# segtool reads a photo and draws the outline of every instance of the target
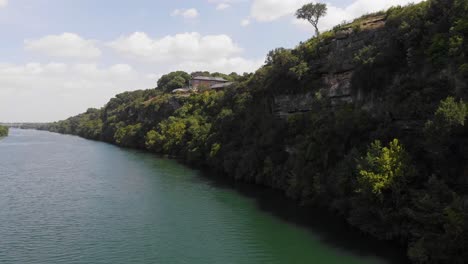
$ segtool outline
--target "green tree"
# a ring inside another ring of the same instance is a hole
[[[412,176],[414,172],[410,164],[410,159],[408,154],[403,148],[397,139],[394,139],[389,145],[388,147],[382,147],[381,142],[377,141],[373,142],[369,148],[366,155],[361,161],[358,166],[358,192],[360,192],[367,196],[374,197],[383,202],[385,192],[390,191],[397,204],[401,191],[405,188],[408,177]]]
[[[0,126],[0,137],[3,137],[8,136],[9,131],[8,127],[4,126]]]
[[[403,208],[408,205],[410,198],[408,194],[408,187],[411,180],[415,175],[415,170],[412,165],[409,154],[403,148],[396,138],[388,146],[383,147],[380,141],[373,142],[369,147],[366,156],[360,159],[357,166],[357,181],[355,189],[355,196],[351,198],[352,204],[350,214],[348,219],[353,225],[358,226],[363,231],[379,238],[388,240],[400,237],[406,237],[409,233],[406,223],[408,218]]]
[[[118,128],[115,134],[115,140],[117,144],[122,146],[129,147],[136,147],[138,146],[138,142],[142,137],[141,133],[142,125],[140,124],[134,124],[136,125],[131,125],[125,126]]]
[[[158,153],[161,152],[162,152],[162,143],[164,139],[158,132],[154,130],[150,130],[147,134],[145,138],[145,145],[147,149]]]
[[[466,249],[468,242],[468,213],[467,208],[463,209],[463,199],[456,193],[441,179],[433,175],[428,180],[425,184],[424,189],[415,191],[412,195],[411,207],[406,209],[409,216],[412,221],[412,231],[415,237],[409,242],[408,254],[409,258],[415,263],[465,263],[468,256]]]
[[[158,80],[157,85],[159,89],[166,92],[170,92],[175,89],[184,87],[188,85],[191,78],[191,75],[183,71],[175,71],[177,72],[172,72],[168,74],[164,75]]]
[[[432,119],[427,122],[424,129],[425,141],[425,147],[428,152],[429,161],[428,165],[432,167],[434,172],[449,182],[453,183],[464,177],[460,171],[464,169],[468,155],[466,151],[466,144],[464,140],[468,134],[466,123],[466,119],[468,115],[468,109],[465,103],[461,100],[457,102],[454,97],[449,97],[441,101]]]
[[[458,126],[464,126],[468,112],[467,105],[461,100],[457,102],[453,97],[449,97],[441,101],[439,106],[435,114],[435,119],[433,124],[438,128],[443,129],[449,129]]]
[[[327,14],[327,5],[322,3],[311,3],[305,5],[301,8],[297,10],[296,15],[297,19],[304,19],[310,22],[314,27],[316,32],[316,36],[320,36],[320,32],[318,28],[319,19]]]

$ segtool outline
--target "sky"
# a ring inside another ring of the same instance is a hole
[[[61,120],[85,111],[89,107],[101,108],[112,96],[125,91],[154,88],[159,77],[174,70],[224,72],[253,72],[262,65],[269,50],[280,47],[291,48],[313,36],[313,27],[305,21],[298,20],[293,16],[296,10],[312,0],[109,0],[0,0],[0,122],[47,122]],[[423,0],[328,0],[328,14],[320,22],[321,30],[330,29],[335,25],[371,12],[382,10],[394,5],[402,5]]]

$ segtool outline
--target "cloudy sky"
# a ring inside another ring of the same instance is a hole
[[[0,48],[0,122],[43,122],[60,120],[84,111],[89,107],[101,107],[115,94],[125,91],[154,87],[159,76],[174,70],[196,71],[201,70],[224,72],[250,72],[262,65],[266,52],[277,47],[293,47],[298,43],[311,37],[314,30],[306,23],[295,19],[293,15],[298,8],[311,0],[101,0],[0,0],[0,33],[2,41]],[[345,20],[350,20],[366,13],[422,0],[327,0],[329,11],[321,24],[322,29],[326,29]]]

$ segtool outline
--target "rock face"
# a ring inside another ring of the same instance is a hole
[[[319,48],[320,58],[310,66],[312,70],[321,75],[321,94],[330,98],[333,105],[358,101],[362,99],[362,92],[358,90],[352,90],[351,82],[358,62],[356,58],[362,51],[369,50],[373,47],[377,49],[385,44],[386,35],[385,24],[385,16],[374,16],[344,27],[336,33],[334,37],[325,40],[321,43]],[[310,93],[299,95],[282,95],[274,97],[274,112],[279,118],[284,118],[291,114],[310,111],[313,103],[314,96]]]
[[[386,34],[385,25],[385,16],[376,16],[367,19],[354,26],[349,25],[336,33],[335,37],[323,43],[320,49],[322,56],[315,66],[314,70],[322,75],[323,86],[322,91],[334,101],[344,101],[348,102],[356,100],[358,98],[353,98],[353,94],[359,94],[351,92],[351,80],[358,63],[357,58],[360,53],[385,45]]]
[[[275,96],[273,104],[274,104],[273,108],[273,112],[278,118],[285,119],[290,115],[296,113],[300,113],[307,112],[311,110],[314,102],[314,95],[311,93],[305,93],[307,94],[293,95],[285,95]]]
[[[331,100],[333,104],[338,104],[344,102],[348,103],[353,101],[351,89],[351,80],[353,75],[353,71],[345,71],[347,72],[337,73],[324,74],[322,78],[324,86],[323,91]]]

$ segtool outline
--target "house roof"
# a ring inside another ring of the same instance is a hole
[[[183,88],[181,88],[175,89],[171,92],[173,93],[185,93],[193,91],[189,88],[185,87]]]
[[[222,83],[213,85],[209,88],[214,89],[218,89],[227,87],[232,85],[233,84],[235,83],[231,82],[225,82],[227,83]]]
[[[223,78],[217,77],[195,76],[191,78],[194,80],[198,80],[213,81],[223,82],[227,82],[228,81]]]

